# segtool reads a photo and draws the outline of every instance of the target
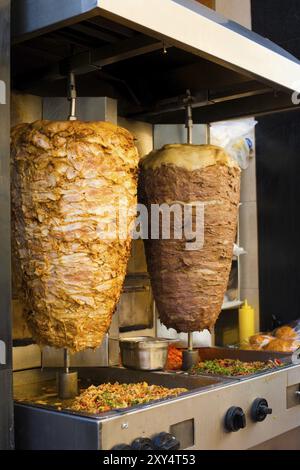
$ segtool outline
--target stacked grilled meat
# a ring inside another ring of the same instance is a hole
[[[160,150],[152,153],[142,160],[139,189],[140,201],[147,205],[150,213],[152,204],[166,204],[170,207],[174,204],[196,207],[203,203],[204,213],[204,245],[197,249],[187,249],[187,241],[184,236],[180,239],[171,236],[170,240],[162,238],[161,221],[158,239],[145,240],[145,244],[148,268],[151,278],[153,291],[161,321],[169,328],[173,328],[180,332],[189,332],[212,328],[220,313],[230,271],[237,228],[237,221],[240,191],[240,168],[221,148],[212,146],[180,145],[167,145]],[[149,217],[149,233],[151,233],[153,219]]]
[[[131,133],[110,123],[69,121],[63,122],[38,121],[32,124],[21,124],[12,130],[12,200],[13,264],[25,298],[26,320],[38,344],[69,348],[74,351],[97,347],[108,329],[122,290],[131,244],[130,230],[135,220],[138,156]],[[147,259],[154,295],[162,323],[181,332],[194,331],[212,327],[220,312],[229,274],[237,225],[239,199],[240,169],[221,148],[210,146],[168,145],[144,158],[141,164],[140,201],[149,208],[149,239],[145,241]],[[170,206],[174,203],[192,206],[204,204],[204,245],[197,249],[186,249],[186,238],[151,239],[151,204],[165,204]]]
[[[122,291],[131,242],[130,229],[135,219],[138,155],[131,135],[128,131],[108,123],[94,122],[57,122],[39,121],[32,124],[22,124],[12,130],[12,202],[13,262],[25,294],[26,320],[37,343],[58,347],[67,347],[74,351],[97,347],[110,325],[111,319]]]

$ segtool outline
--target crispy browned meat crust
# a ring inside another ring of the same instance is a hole
[[[185,203],[203,202],[205,206],[204,219],[204,248],[194,251],[185,250],[186,240],[146,240],[145,244],[148,268],[159,314],[162,321],[168,328],[173,328],[180,332],[197,331],[213,327],[220,313],[228,281],[233,253],[233,245],[236,237],[238,209],[240,197],[240,170],[236,164],[232,164],[222,149],[211,146],[190,146],[191,159],[187,146],[166,146],[160,154],[160,162],[153,153],[142,162],[141,176],[139,186],[139,199],[147,205],[164,203],[171,204],[177,201]],[[198,153],[199,168],[190,170],[188,166],[197,163],[195,152]],[[169,149],[175,162],[170,164]],[[151,157],[154,163],[151,168]],[[180,155],[183,148],[182,161]]]
[[[98,346],[110,325],[111,319],[122,290],[131,243],[130,234],[125,239],[105,240],[99,238],[99,230],[106,231],[114,216],[108,206],[117,206],[119,199],[124,198],[133,212],[128,219],[128,229],[135,217],[138,156],[131,133],[110,123],[94,122],[59,122],[39,121],[32,124],[18,125],[12,132],[12,216],[14,265],[26,297],[26,319],[35,339],[40,344],[68,348],[77,351]]]

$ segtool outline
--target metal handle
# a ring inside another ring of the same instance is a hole
[[[300,398],[300,391],[296,391],[295,394],[297,396]]]

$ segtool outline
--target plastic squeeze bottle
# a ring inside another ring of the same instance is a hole
[[[249,305],[248,304],[247,300],[246,299],[243,305],[239,310],[239,337],[240,343],[248,341],[249,337],[254,335],[255,333],[255,313],[254,308]]]

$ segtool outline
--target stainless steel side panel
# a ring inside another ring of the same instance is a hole
[[[13,437],[12,405],[11,396],[11,388],[12,376],[10,370],[0,370],[0,450],[5,450],[12,449],[14,444]]]
[[[12,436],[12,402],[11,379],[11,301],[10,234],[10,150],[9,148],[10,136],[10,0],[0,0],[0,449],[7,449],[11,448],[13,443]]]
[[[76,420],[70,415],[31,407],[26,405],[16,404],[15,407],[16,445],[16,449],[27,450],[98,450],[100,443],[100,425],[99,421],[92,419],[77,417]]]

